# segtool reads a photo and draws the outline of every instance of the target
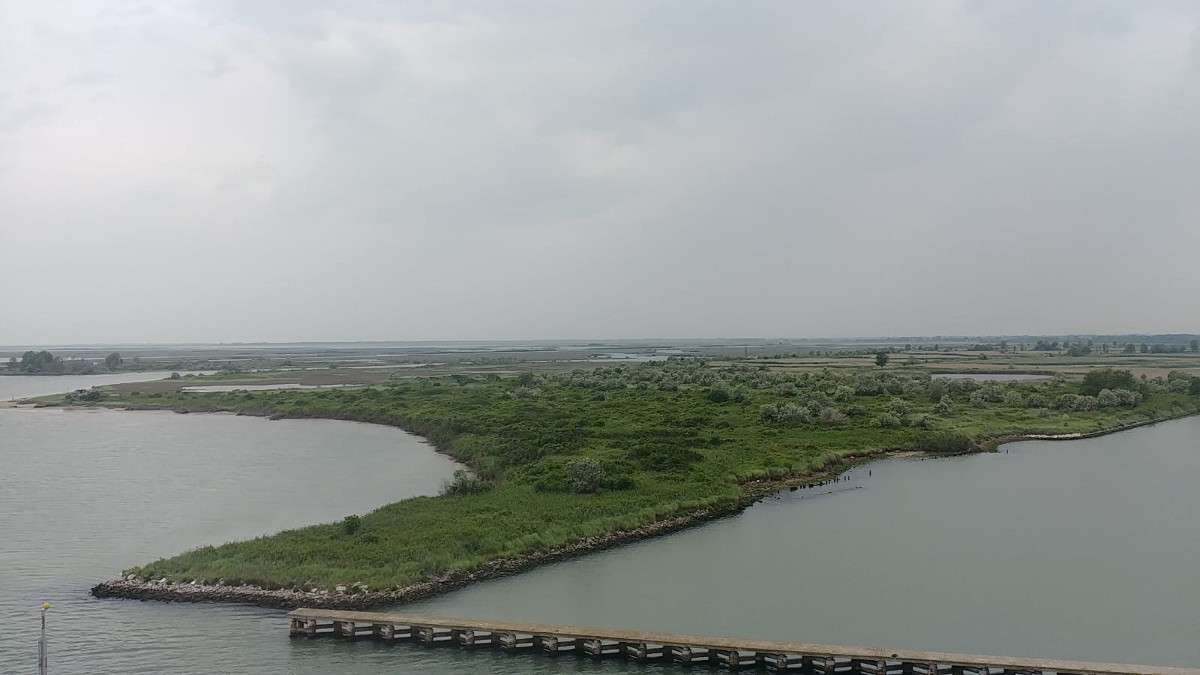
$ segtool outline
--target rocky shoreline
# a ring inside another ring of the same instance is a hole
[[[620,531],[583,539],[543,552],[534,552],[511,558],[493,561],[473,570],[450,573],[398,589],[376,591],[360,584],[336,587],[333,592],[322,589],[267,589],[251,585],[233,586],[193,582],[176,584],[165,579],[145,580],[131,577],[102,582],[90,589],[94,597],[183,602],[232,602],[287,609],[301,607],[352,610],[360,610],[387,605],[397,605],[441,594],[478,581],[512,575],[546,564],[687,528],[698,523],[732,514],[749,504],[737,499],[726,508],[710,507],[627,531]]]

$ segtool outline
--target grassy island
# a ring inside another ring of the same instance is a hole
[[[358,582],[377,592],[479,571],[496,562],[531,555],[597,537],[630,532],[660,521],[735,511],[766,486],[776,490],[784,480],[811,480],[845,463],[891,451],[965,452],[992,438],[1026,435],[1090,434],[1200,412],[1200,380],[1180,372],[1161,378],[1135,378],[1128,371],[1101,369],[1073,382],[1060,375],[1043,380],[994,383],[936,378],[918,368],[865,367],[789,373],[750,361],[711,365],[697,358],[550,373],[400,379],[367,387],[210,393],[168,392],[106,393],[98,405],[197,412],[224,411],[283,417],[347,419],[393,425],[414,432],[469,466],[437,496],[406,499],[335,523],[315,525],[250,540],[207,546],[126,571],[141,578],[260,586],[266,589],[329,589]]]

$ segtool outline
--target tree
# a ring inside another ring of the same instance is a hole
[[[1200,339],[1192,338],[1190,341],[1190,350],[1194,353],[1200,352]]]
[[[1139,384],[1130,370],[1118,370],[1110,368],[1091,370],[1086,374],[1080,387],[1081,394],[1096,396],[1105,389],[1116,390],[1116,389],[1139,390]]]
[[[30,373],[55,372],[62,372],[64,365],[60,357],[56,357],[51,353],[45,350],[37,352],[31,350],[24,353],[20,362],[20,368],[23,372]]]
[[[875,360],[876,366],[882,367],[886,366],[890,359],[889,355],[885,351],[880,351],[876,353]]]
[[[1133,343],[1127,343],[1124,348],[1123,351],[1124,354],[1132,354],[1136,353],[1136,345]]]
[[[110,370],[116,370],[123,362],[123,358],[119,352],[112,352],[105,357],[105,366]]]
[[[10,357],[7,366],[8,370],[13,371],[17,370],[18,364],[16,357]]]

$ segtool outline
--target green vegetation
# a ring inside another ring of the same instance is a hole
[[[1144,380],[1116,370],[1073,384],[1065,378],[986,384],[967,379],[933,380],[927,371],[869,367],[786,373],[746,361],[718,368],[692,358],[662,362],[550,373],[417,378],[358,388],[190,393],[111,394],[100,404],[188,411],[229,411],[283,417],[321,417],[391,424],[419,434],[472,468],[455,474],[439,496],[410,498],[337,523],[311,526],[253,540],[205,547],[127,571],[140,577],[249,583],[271,588],[309,588],[361,582],[375,589],[393,588],[611,532],[628,530],[702,509],[735,509],[758,481],[816,477],[821,472],[887,450],[967,452],[986,438],[1025,433],[1088,433],[1200,411],[1200,380],[1184,373]]]
[[[69,372],[66,363],[59,357],[46,350],[36,351],[25,351],[19,362],[15,357],[10,357],[7,366],[9,371],[25,374],[57,374]]]

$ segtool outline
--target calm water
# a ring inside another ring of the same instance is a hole
[[[941,459],[890,459],[852,470],[844,482],[769,499],[739,515],[695,529],[486,584],[422,603],[420,609],[431,613],[519,619],[696,633],[965,652],[1200,666],[1200,418],[1189,418],[1086,441],[1009,443],[1000,453]]]
[[[148,372],[87,375],[30,376],[24,375],[0,376],[0,402],[16,398],[48,395],[99,386],[130,382],[140,382],[165,379],[172,373],[164,371],[146,371]]]
[[[430,613],[812,641],[1200,666],[1200,419],[1192,418],[1092,440],[1010,444],[1002,453],[941,460],[894,459],[856,469],[841,483],[768,500],[736,516],[700,528],[483,584],[414,607]],[[513,657],[495,653],[288,640],[282,612],[232,606],[184,605],[91,599],[87,587],[130,565],[192,547],[360,513],[407,495],[433,492],[455,465],[397,429],[342,422],[265,420],[224,415],[0,409],[0,620],[11,632],[0,644],[0,672],[26,673],[34,669],[37,607],[50,600],[54,672],[418,672],[621,672],[638,668],[617,662]]]

